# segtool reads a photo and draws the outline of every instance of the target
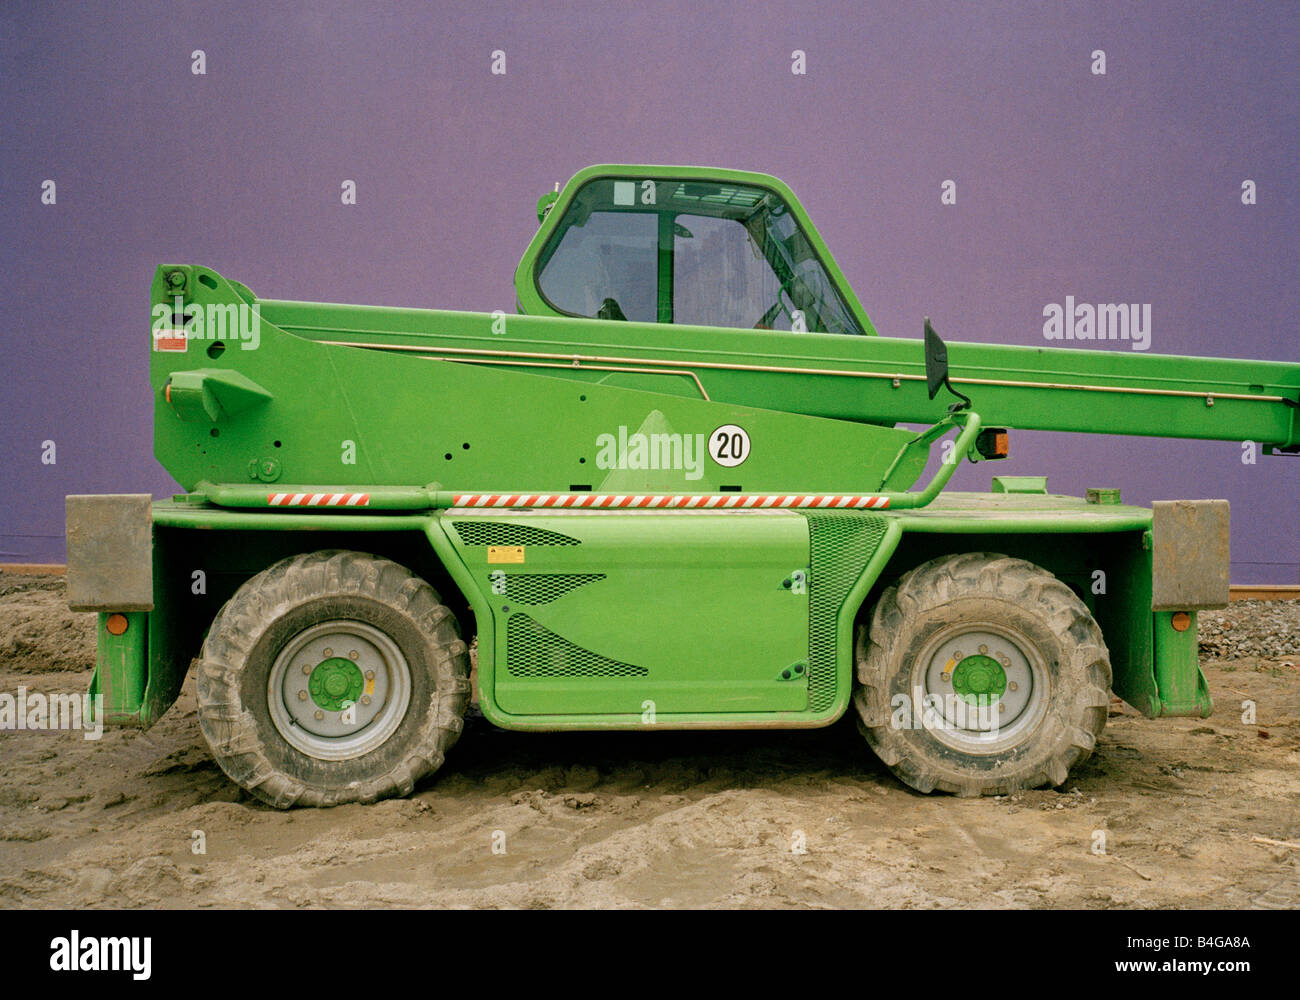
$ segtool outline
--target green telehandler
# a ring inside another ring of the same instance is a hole
[[[1052,496],[1043,477],[994,476],[990,493],[944,492],[958,462],[1005,458],[1012,428],[1256,442],[1271,454],[1296,454],[1300,364],[942,342],[926,320],[923,340],[881,338],[792,191],[771,175],[706,168],[605,165],[585,169],[537,204],[540,226],[515,273],[518,313],[475,313],[271,300],[201,265],[162,265],[153,280],[150,343],[156,458],[185,491],[161,502],[139,493],[67,497],[69,606],[98,614],[98,657],[91,692],[104,723],[149,727],[168,709],[193,665],[202,731],[224,773],[267,804],[324,806],[404,794],[440,765],[460,734],[472,694],[469,643],[476,640],[478,706],[491,724],[516,730],[819,728],[853,712],[869,747],[912,789],[979,796],[1060,783],[1095,748],[1113,693],[1149,717],[1208,716],[1212,702],[1197,657],[1197,612],[1228,602],[1228,512],[1225,500],[1179,500],[1129,507],[1112,487]]]

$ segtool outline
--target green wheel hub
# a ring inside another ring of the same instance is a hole
[[[980,653],[964,657],[952,672],[952,685],[955,693],[968,703],[974,705],[989,705],[997,702],[1007,690],[1007,677],[1003,666],[992,657]]]
[[[309,678],[308,687],[314,703],[320,708],[327,711],[340,711],[346,703],[356,703],[364,688],[364,677],[358,666],[349,659],[341,657],[331,657],[320,662],[313,670]]]

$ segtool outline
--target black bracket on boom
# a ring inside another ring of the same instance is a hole
[[[924,343],[927,386],[929,397],[933,401],[940,388],[945,388],[960,399],[960,403],[951,404],[948,409],[951,414],[971,408],[972,400],[953,388],[949,380],[947,346],[932,327],[929,317],[924,317]]]

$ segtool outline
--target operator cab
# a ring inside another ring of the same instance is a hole
[[[557,315],[637,322],[838,334],[874,333],[860,308],[841,293],[844,282],[823,244],[797,205],[775,178],[747,174],[768,184],[665,174],[613,175],[591,167],[574,178],[559,197],[552,195],[539,204],[551,209],[516,274],[521,309]],[[652,168],[603,168],[624,171]]]

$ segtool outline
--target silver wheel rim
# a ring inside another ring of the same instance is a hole
[[[999,622],[963,622],[943,629],[928,642],[913,666],[911,685],[914,699],[922,705],[921,725],[942,744],[964,753],[980,755],[998,754],[1023,742],[1041,723],[1050,700],[1050,676],[1040,652],[1021,632]],[[961,682],[957,672],[963,660],[972,659],[997,661],[1005,687],[982,695],[960,694],[955,681]]]
[[[307,755],[324,761],[350,760],[375,750],[390,738],[402,722],[411,699],[411,673],[405,657],[390,637],[372,626],[353,620],[335,620],[317,624],[297,634],[284,646],[273,665],[268,682],[268,704],[273,725],[287,743]]]

